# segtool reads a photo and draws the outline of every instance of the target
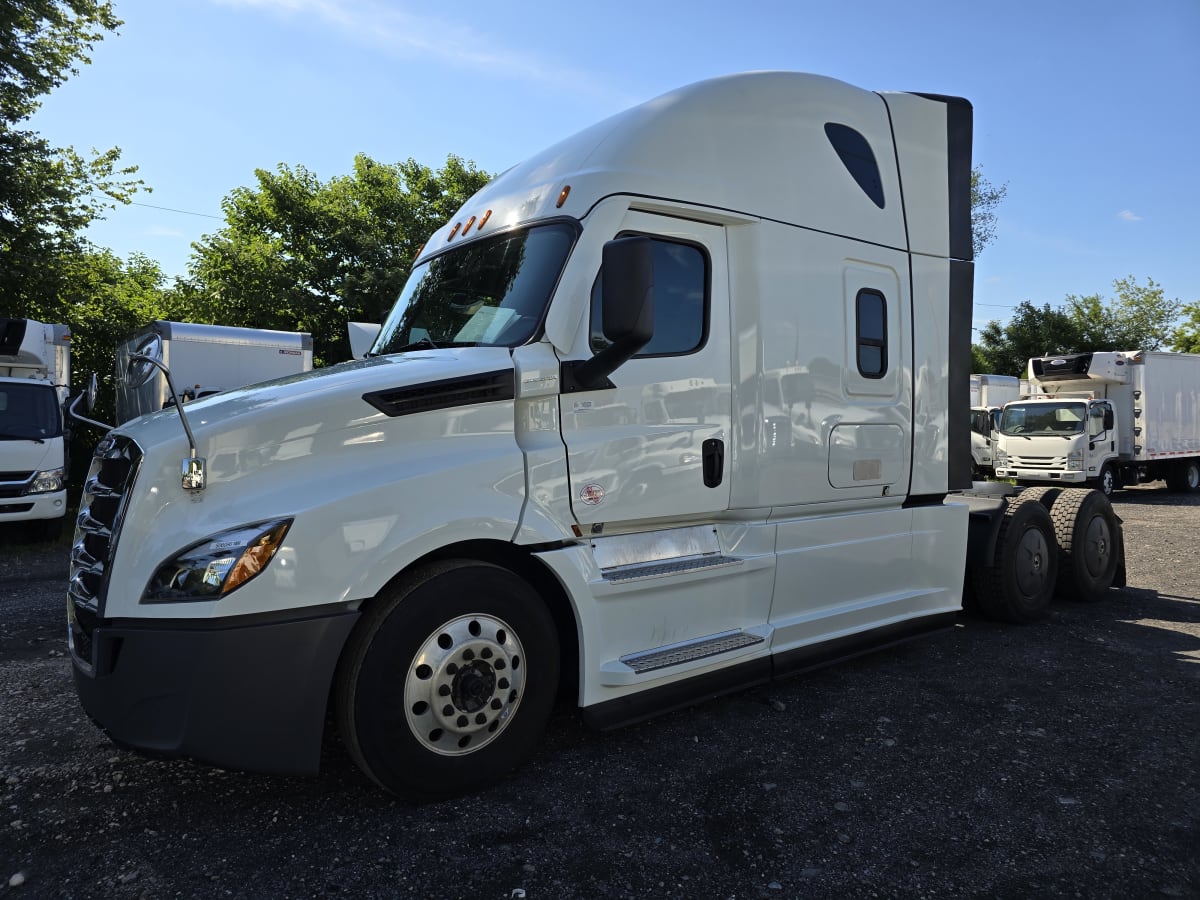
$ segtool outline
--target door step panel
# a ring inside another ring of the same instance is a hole
[[[768,625],[729,631],[662,647],[653,648],[630,654],[603,664],[601,668],[601,684],[615,686],[632,684],[667,674],[681,673],[717,662],[724,664],[768,648],[771,630]]]
[[[655,578],[717,568],[722,568],[742,565],[743,559],[721,555],[714,555],[674,560],[665,562],[631,566],[614,569],[602,570],[602,577],[608,582],[619,583],[651,578]]]

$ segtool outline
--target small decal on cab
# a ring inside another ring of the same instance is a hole
[[[596,483],[588,483],[581,488],[580,495],[580,499],[583,504],[593,506],[598,505],[603,502],[605,492],[603,487]]]

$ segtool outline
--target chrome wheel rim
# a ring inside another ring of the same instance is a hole
[[[405,714],[412,733],[423,747],[442,756],[462,756],[479,750],[496,740],[513,718],[522,696],[525,670],[524,653],[520,641],[509,625],[495,617],[477,615],[455,618],[434,631],[421,645],[408,667],[404,688]]]

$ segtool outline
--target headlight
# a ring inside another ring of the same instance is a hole
[[[50,470],[40,471],[36,473],[30,485],[26,491],[27,494],[54,492],[63,490],[65,482],[65,475],[63,467]]]
[[[1082,449],[1077,449],[1069,452],[1066,461],[1066,467],[1067,471],[1082,471],[1083,467],[1083,459],[1084,455]]]
[[[142,595],[141,602],[164,602],[220,599],[260,573],[275,555],[292,523],[293,519],[279,519],[243,526],[214,535],[184,550],[157,570]]]
[[[1008,456],[1006,451],[1002,449],[996,448],[994,452],[994,465],[999,468],[1008,466]]]

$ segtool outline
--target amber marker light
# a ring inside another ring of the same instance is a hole
[[[490,217],[492,213],[492,209],[488,209],[480,220],[478,224],[477,230],[481,230]]]
[[[464,236],[469,232],[476,220],[476,216],[471,216],[462,229]]]
[[[561,208],[567,200],[571,189],[569,185],[566,185],[562,190],[559,196],[556,204],[556,208]]]
[[[457,222],[454,226],[447,238],[447,242],[451,241],[457,234],[461,226],[461,222]]]
[[[261,535],[245,549],[229,574],[221,590],[222,595],[227,594],[259,573],[273,557],[290,527],[291,521],[283,521]]]

